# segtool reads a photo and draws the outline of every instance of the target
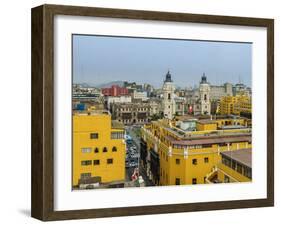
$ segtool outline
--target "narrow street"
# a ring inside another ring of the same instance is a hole
[[[140,127],[134,127],[128,126],[126,129],[127,135],[128,135],[132,138],[133,142],[133,144],[138,148],[136,148],[138,156],[138,163],[139,173],[142,177],[145,183],[145,186],[154,186],[154,183],[150,180],[146,174],[146,172],[144,168],[140,165],[140,137],[137,136],[138,131],[139,133]],[[134,171],[134,168],[136,167],[130,167],[126,169],[126,177],[129,178],[130,178]]]

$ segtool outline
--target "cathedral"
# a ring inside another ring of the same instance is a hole
[[[192,101],[192,100],[187,100],[188,98],[186,97],[184,98],[185,109],[187,109],[187,106],[192,106],[192,111],[194,115],[210,115],[211,111],[211,104],[210,97],[211,87],[209,83],[207,82],[207,78],[204,73],[201,79],[199,86],[198,93],[198,97],[196,94],[196,99]],[[172,119],[176,114],[176,101],[180,98],[176,96],[175,91],[175,86],[172,80],[171,76],[170,71],[168,71],[165,77],[165,78],[162,89],[163,98],[162,101],[163,114],[165,118]],[[192,105],[188,104],[191,101],[194,103]]]

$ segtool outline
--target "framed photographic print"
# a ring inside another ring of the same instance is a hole
[[[274,206],[274,21],[270,19],[235,17],[116,9],[50,5],[43,5],[32,9],[32,216],[43,221],[149,214]]]

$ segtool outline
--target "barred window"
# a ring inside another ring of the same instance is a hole
[[[80,176],[81,180],[82,179],[90,178],[91,177],[91,173],[81,173]]]
[[[93,163],[95,165],[99,165],[100,164],[100,160],[94,160]]]
[[[107,159],[107,164],[113,164],[113,159],[111,158],[112,159]]]
[[[90,160],[83,160],[85,161],[81,161],[81,165],[84,166],[93,164],[92,163],[92,161]]]
[[[91,133],[90,135],[90,139],[98,139],[99,138],[98,133]]]
[[[192,159],[192,163],[193,165],[197,165],[197,159]]]
[[[111,132],[111,139],[124,139],[124,132]]]
[[[90,148],[81,148],[81,152],[84,153],[90,153],[92,149]]]

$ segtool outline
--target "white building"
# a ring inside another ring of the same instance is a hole
[[[131,103],[132,101],[132,100],[131,96],[106,96],[105,99],[106,105],[108,110],[109,108],[110,110],[110,105],[114,103]]]
[[[147,92],[146,91],[142,91],[142,92],[134,90],[133,94],[133,98],[136,99],[141,99],[142,101],[146,101],[148,99],[147,94]]]
[[[211,85],[210,88],[210,99],[213,100],[220,100],[221,97],[226,96],[232,96],[233,94],[233,87],[231,83],[226,83],[222,85]]]

